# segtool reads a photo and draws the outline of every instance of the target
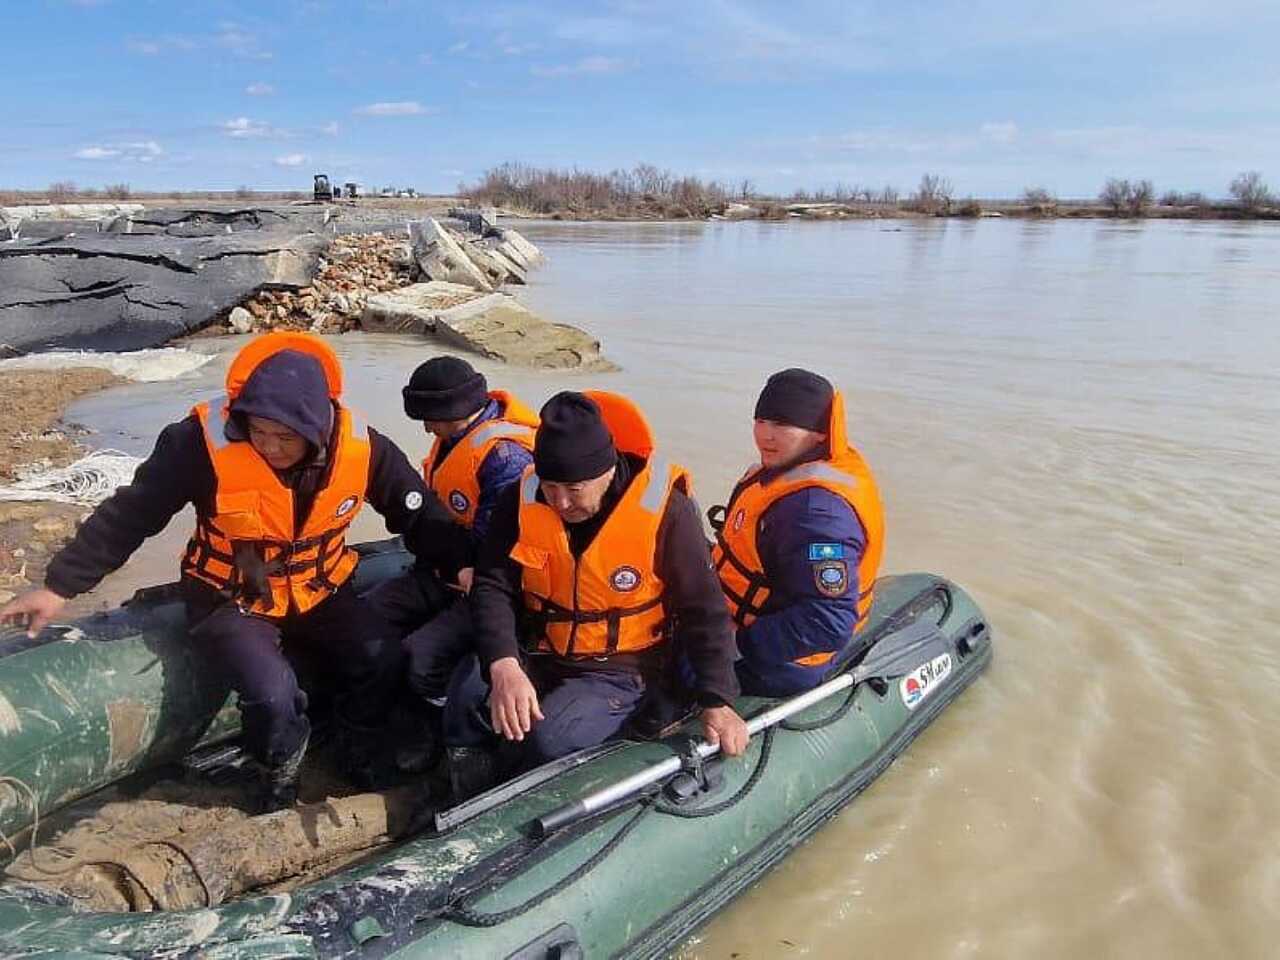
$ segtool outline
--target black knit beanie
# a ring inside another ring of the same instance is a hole
[[[540,479],[553,482],[570,483],[593,479],[604,474],[616,463],[617,455],[611,434],[603,419],[598,404],[581,393],[565,391],[554,395],[543,407],[540,413],[541,423],[536,433],[534,453],[535,470]]]
[[[246,417],[252,416],[262,417],[286,426],[300,435],[317,450],[327,447],[332,426],[333,408],[325,375],[320,364],[314,357],[296,350],[282,350],[264,359],[248,378],[230,407],[231,416],[224,431],[229,440],[248,440]]]
[[[823,433],[828,431],[834,389],[831,383],[820,375],[798,368],[790,368],[774,374],[767,381],[756,403],[754,414],[755,419],[769,420]]]
[[[484,375],[474,370],[468,362],[459,358],[445,355],[432,358],[417,367],[402,391],[406,415],[411,419],[427,421],[452,421],[465,419],[483,408],[487,400],[488,387]]]

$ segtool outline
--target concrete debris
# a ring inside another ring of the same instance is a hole
[[[410,223],[410,234],[413,253],[421,275],[427,279],[461,284],[486,292],[493,290],[493,285],[480,267],[464,249],[464,243],[459,243],[434,217]]]
[[[445,344],[508,363],[539,368],[609,370],[617,368],[601,356],[599,342],[577,327],[549,322],[528,310],[511,296],[503,293],[482,293],[465,285],[434,281],[371,297],[365,307],[363,329],[432,336]]]

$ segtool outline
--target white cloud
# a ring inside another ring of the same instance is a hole
[[[275,165],[282,167],[296,167],[301,166],[306,163],[309,159],[307,155],[299,153],[294,153],[287,155],[276,157],[274,161]]]
[[[274,54],[261,48],[259,38],[240,25],[234,22],[221,22],[213,39],[213,43],[240,59],[271,60]]]
[[[416,101],[374,102],[353,110],[354,114],[369,116],[408,116],[428,114],[438,112],[437,108],[424,106]]]
[[[1016,123],[1011,121],[1002,121],[1000,122],[986,122],[981,125],[980,132],[982,136],[996,143],[1012,143],[1018,136],[1018,127]]]
[[[176,35],[164,35],[157,37],[138,37],[130,38],[126,43],[127,48],[132,52],[146,56],[155,56],[165,53],[193,51],[198,45],[195,41],[187,37]]]
[[[142,40],[130,40],[128,44],[129,49],[136,53],[152,56],[157,55],[161,52],[162,48],[158,42]]]
[[[324,134],[330,136],[338,136],[340,128],[337,121],[331,121],[320,128],[320,131]]]
[[[654,24],[625,18],[586,17],[566,19],[555,26],[553,34],[560,39],[604,46],[631,46],[639,39],[650,39],[664,32]]]
[[[455,43],[448,48],[448,52],[452,54],[458,54],[466,51],[470,45],[469,41],[464,40]]]
[[[221,125],[225,134],[231,137],[240,139],[264,137],[270,135],[273,131],[269,124],[264,121],[252,119],[242,116],[225,122]]]
[[[588,74],[597,75],[617,72],[622,69],[623,64],[621,60],[597,55],[584,58],[571,64],[560,64],[548,66],[533,66],[530,71],[535,75],[542,77],[551,77]]]
[[[275,87],[270,84],[263,82],[255,82],[248,85],[245,89],[245,93],[251,96],[265,96],[274,94],[276,92]]]
[[[163,149],[155,140],[129,142],[93,145],[76,151],[73,157],[84,160],[107,160],[118,159],[131,162],[148,163],[165,153]]]
[[[424,52],[424,53],[419,54],[417,60],[420,65],[427,66],[434,64],[434,58],[432,54]]]

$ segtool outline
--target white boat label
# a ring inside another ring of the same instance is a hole
[[[900,695],[907,709],[914,710],[939,685],[948,677],[952,669],[952,659],[950,653],[944,653],[918,667],[900,680]]]

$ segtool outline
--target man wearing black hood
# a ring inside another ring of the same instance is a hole
[[[354,777],[367,780],[375,731],[395,687],[399,650],[387,627],[356,594],[350,578],[359,558],[345,543],[345,532],[366,501],[386,519],[389,531],[402,534],[409,548],[439,568],[456,569],[467,553],[451,519],[395,444],[368,427],[340,402],[342,373],[336,356],[320,338],[298,333],[273,333],[254,339],[241,350],[227,371],[226,395],[196,406],[187,418],[166,428],[131,482],[98,507],[48,566],[45,588],[21,596],[0,611],[0,619],[25,620],[33,637],[73,597],[92,589],[188,503],[195,505],[198,524],[182,560],[181,588],[193,642],[207,655],[210,668],[238,693],[246,751],[261,765],[264,809],[292,805],[311,728],[291,657],[303,648],[332,673],[338,696],[335,713]]]

